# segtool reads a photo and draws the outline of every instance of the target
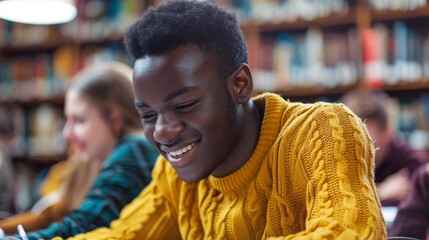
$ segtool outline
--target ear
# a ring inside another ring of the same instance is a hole
[[[118,136],[120,135],[123,127],[123,123],[120,111],[117,109],[112,109],[110,118],[112,129],[115,135]]]
[[[231,96],[235,99],[238,104],[247,102],[252,96],[253,94],[253,81],[251,73],[250,68],[247,64],[241,64],[234,72],[230,77],[228,80],[228,86],[230,90]]]

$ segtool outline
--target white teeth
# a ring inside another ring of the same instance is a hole
[[[168,153],[169,155],[174,157],[182,154],[185,153],[190,150],[195,146],[195,143],[193,143],[183,148],[173,152],[170,152]]]

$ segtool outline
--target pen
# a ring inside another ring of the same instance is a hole
[[[28,240],[27,234],[26,233],[22,225],[20,223],[17,227],[18,232],[20,236],[23,240]]]

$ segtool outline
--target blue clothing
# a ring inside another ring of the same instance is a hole
[[[86,196],[81,206],[64,217],[61,221],[53,223],[45,229],[28,233],[29,239],[49,239],[58,236],[65,238],[89,231],[104,226],[108,226],[112,220],[117,219],[122,208],[137,196],[142,190],[151,180],[151,172],[158,154],[142,135],[133,135],[121,139],[117,146],[104,162],[98,176],[95,180],[91,189]]]

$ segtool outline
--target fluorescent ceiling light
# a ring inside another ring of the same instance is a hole
[[[75,18],[77,14],[77,10],[72,0],[4,0],[0,2],[0,18],[11,21],[29,24],[37,24],[41,25],[58,24],[67,22],[71,21]]]

